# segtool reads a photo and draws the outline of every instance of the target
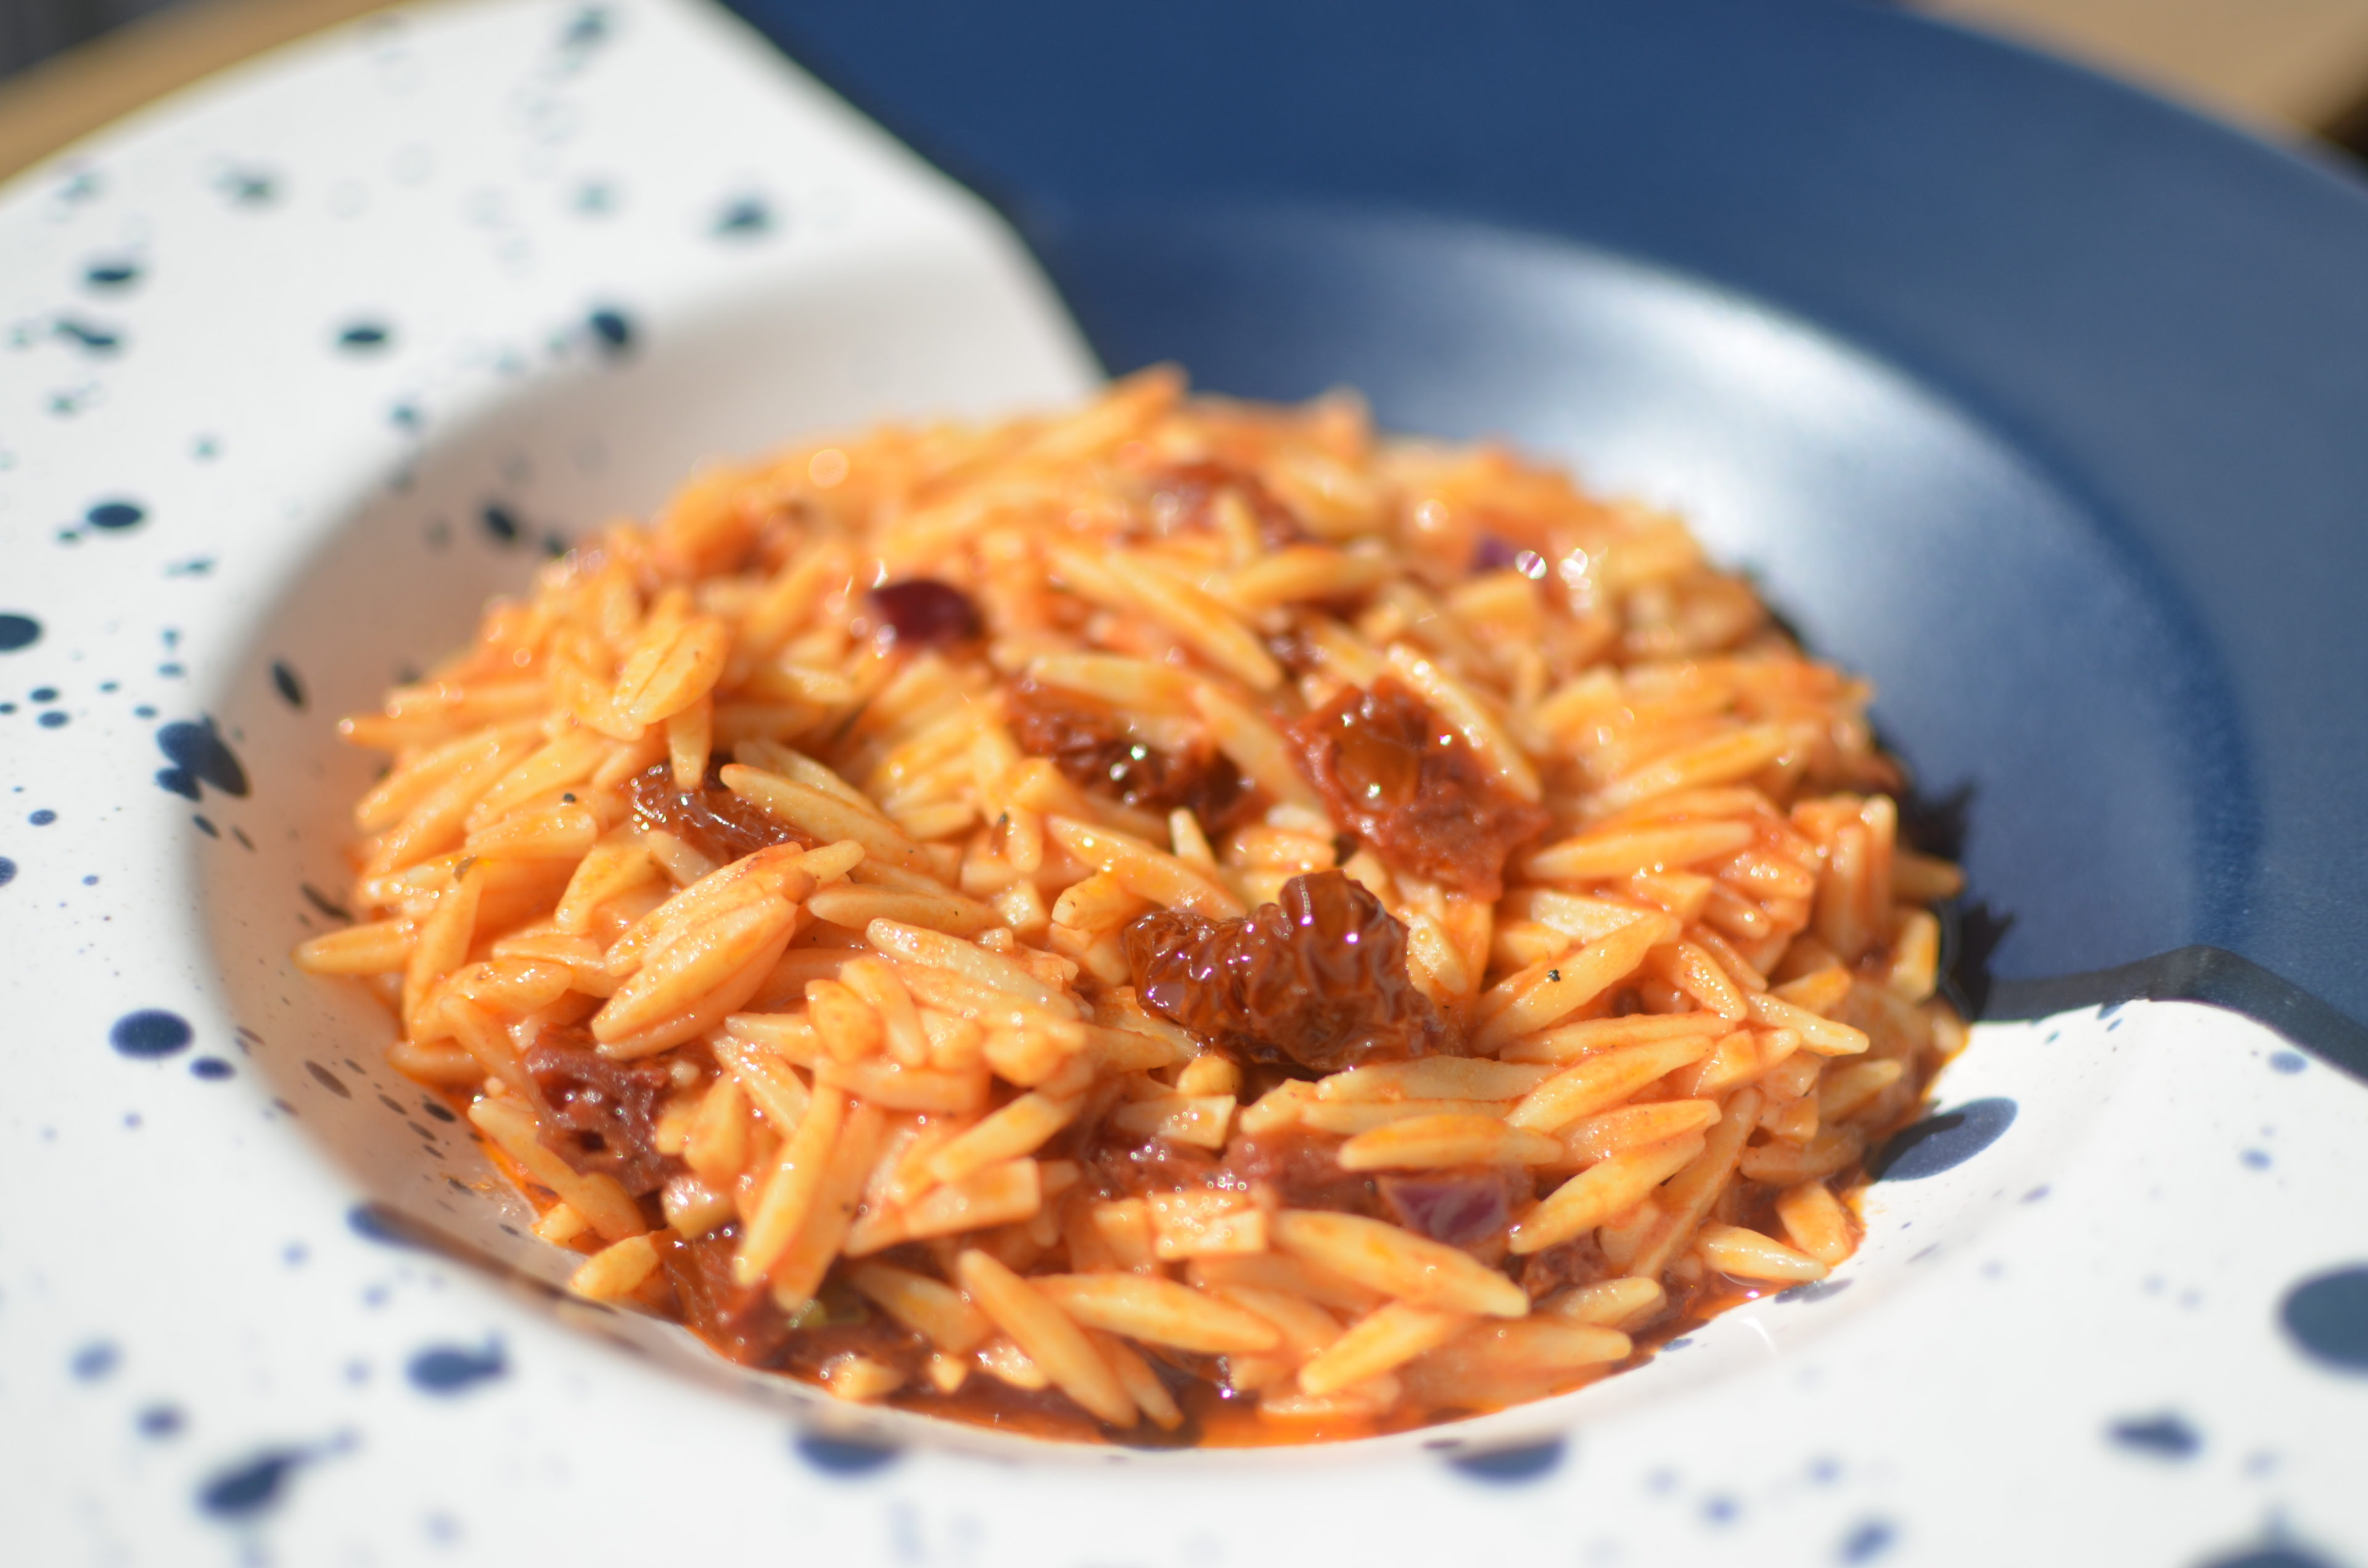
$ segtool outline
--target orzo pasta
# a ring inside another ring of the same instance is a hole
[[[700,476],[647,525],[613,525],[488,610],[474,644],[343,732],[394,760],[356,808],[356,925],[305,944],[302,966],[371,984],[401,1018],[394,1064],[452,1096],[540,1215],[539,1235],[582,1254],[573,1290],[678,1319],[726,1357],[807,1378],[833,1393],[1047,1433],[1256,1443],[1384,1431],[1565,1391],[1631,1363],[1673,1328],[1752,1294],[1824,1277],[1856,1244],[1849,1197],[1870,1142],[1909,1114],[1965,1028],[1935,992],[1940,901],[1958,873],[1899,841],[1896,768],[1871,739],[1866,685],[1806,656],[1672,517],[1594,497],[1503,450],[1376,439],[1353,399],[1281,409],[1187,399],[1177,374],[1147,372],[1062,417],[886,429]]]

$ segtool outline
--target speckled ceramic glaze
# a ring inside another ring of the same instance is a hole
[[[331,721],[466,633],[482,602],[606,515],[646,507],[704,454],[757,450],[801,429],[1071,398],[1096,374],[1057,304],[992,217],[712,12],[670,0],[503,1],[409,12],[331,36],[164,106],[12,187],[0,213],[0,1560],[30,1563],[751,1562],[1027,1564],[1861,1562],[2339,1563],[2368,1560],[2367,1093],[2347,1071],[2228,1011],[2145,1001],[1980,1028],[1926,1121],[1884,1151],[1865,1247],[1831,1279],[1735,1311],[1624,1378],[1499,1416],[1365,1444],[1254,1455],[1056,1449],[849,1408],[719,1362],[673,1329],[560,1297],[569,1256],[539,1244],[452,1114],[381,1063],[389,1023],[359,991],[299,977],[287,949],[338,920],[344,812],[371,764],[335,744]]]

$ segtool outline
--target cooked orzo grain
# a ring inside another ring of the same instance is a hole
[[[610,527],[488,611],[475,644],[342,731],[394,763],[356,807],[356,926],[305,944],[303,967],[370,983],[402,1019],[394,1064],[456,1096],[556,1244],[586,1254],[570,1288],[678,1319],[727,1357],[806,1377],[834,1393],[1044,1432],[1269,1442],[1383,1431],[1565,1391],[1634,1361],[1660,1335],[1748,1295],[1823,1277],[1856,1243],[1848,1198],[1871,1140],[1908,1115],[1964,1027],[1936,995],[1937,922],[1958,874],[1898,841],[1897,768],[1871,740],[1865,685],[1802,654],[1739,578],[1715,571],[1675,517],[1593,496],[1504,450],[1378,440],[1349,398],[1287,410],[1185,399],[1179,376],[1150,372],[1061,417],[882,430],[699,477],[650,524]]]

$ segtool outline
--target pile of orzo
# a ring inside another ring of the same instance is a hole
[[[1151,372],[1067,415],[881,430],[698,476],[651,524],[608,527],[487,613],[474,644],[343,732],[394,760],[355,809],[358,924],[304,944],[303,967],[370,983],[401,1017],[393,1064],[454,1096],[554,1244],[584,1253],[572,1290],[678,1319],[725,1356],[812,1379],[835,1394],[1051,1433],[1247,1443],[1383,1431],[1565,1391],[1633,1361],[1674,1328],[1758,1292],[1821,1278],[1856,1244],[1849,1195],[1871,1141],[1905,1119],[1965,1028],[1936,994],[1937,922],[1958,874],[1899,842],[1896,767],[1872,741],[1866,685],[1807,657],[1673,517],[1591,495],[1504,450],[1377,439],[1351,397],[1290,410],[1188,399],[1175,373]]]

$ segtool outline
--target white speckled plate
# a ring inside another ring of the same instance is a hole
[[[465,631],[484,597],[604,514],[645,507],[704,453],[758,449],[801,428],[1070,398],[1096,373],[1048,290],[993,218],[718,16],[682,0],[432,6],[330,35],[160,107],[9,189],[0,222],[0,1034],[11,1069],[0,1131],[0,1558],[21,1562],[801,1562],[1029,1564],[1528,1562],[2328,1563],[2368,1559],[2368,1217],[2362,1084],[2235,1013],[2159,1002],[1985,1027],[1869,1199],[1870,1240],[1834,1279],[1732,1312],[1626,1378],[1487,1420],[1356,1446],[1251,1455],[1053,1449],[845,1408],[720,1363],[661,1325],[555,1301],[566,1256],[535,1244],[450,1116],[380,1064],[387,1023],[360,995],[296,976],[287,949],[334,918],[342,813],[369,765],[334,744],[329,721]]]

